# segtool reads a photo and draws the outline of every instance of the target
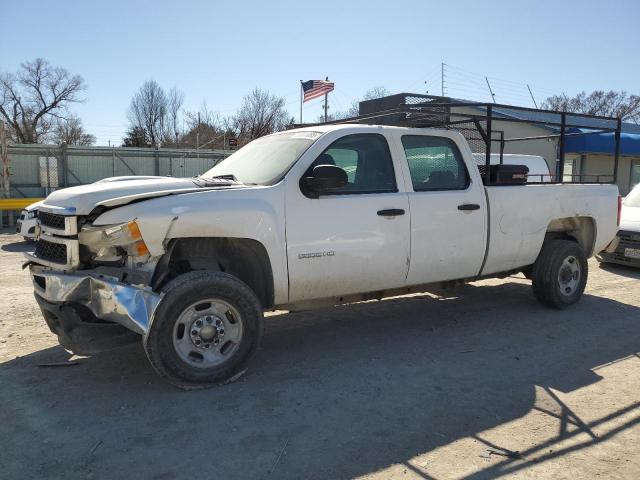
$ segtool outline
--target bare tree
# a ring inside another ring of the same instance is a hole
[[[203,101],[198,111],[189,111],[185,112],[184,116],[186,124],[186,130],[182,137],[181,142],[184,146],[210,149],[223,148],[224,142],[224,128],[222,124],[222,120],[217,112],[210,110],[206,102],[207,101]]]
[[[245,140],[251,140],[286,128],[289,123],[289,116],[284,107],[285,99],[272,94],[268,91],[255,88],[252,92],[244,97],[242,104],[233,118],[233,127],[239,137]]]
[[[167,118],[169,107],[169,101],[167,95],[157,82],[151,80],[144,83],[133,97],[129,109],[128,116],[131,126],[143,129],[151,145],[159,145],[165,136],[167,124]]]
[[[625,120],[640,123],[640,96],[636,95],[630,95],[625,91],[607,91],[597,90],[588,94],[582,92],[571,98],[565,94],[557,95],[548,98],[540,105],[545,109],[614,117],[619,117]]]
[[[361,99],[354,99],[348,109],[344,111],[338,111],[329,116],[329,120],[339,120],[359,116],[360,112],[359,105],[361,101],[371,100],[390,95],[390,93],[384,86],[377,86],[368,90]],[[324,122],[324,116],[320,116],[318,122]]]
[[[205,101],[203,101],[200,107],[197,111],[186,111],[184,115],[187,128],[190,131],[196,128],[200,124],[206,124],[216,128],[222,123],[218,113],[210,109]]]
[[[383,86],[375,86],[366,92],[363,97],[361,101],[371,100],[384,97],[390,95],[390,91]]]
[[[32,62],[24,62],[17,73],[0,73],[0,116],[7,122],[12,139],[19,143],[36,143],[50,132],[56,119],[65,119],[69,104],[84,101],[80,97],[81,92],[87,89],[81,76],[71,74],[64,68],[52,66],[49,62],[40,57]]]
[[[93,145],[97,138],[93,135],[85,132],[80,118],[73,116],[66,118],[68,119],[58,121],[52,133],[52,140],[57,144],[64,144],[76,146],[82,146]]]
[[[184,101],[184,93],[178,90],[175,85],[169,92],[167,101],[168,111],[168,126],[170,130],[169,137],[174,139],[176,146],[178,143],[180,131],[179,125],[180,113]]]

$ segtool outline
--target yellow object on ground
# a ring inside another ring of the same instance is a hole
[[[6,199],[0,199],[0,211],[5,210],[21,210],[31,204],[42,200],[42,198],[10,198]]]

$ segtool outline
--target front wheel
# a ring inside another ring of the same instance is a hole
[[[581,297],[585,289],[588,275],[588,268],[587,259],[584,251],[578,243],[568,240],[552,240],[545,242],[538,258],[533,266],[532,277],[534,294],[541,303],[552,308],[562,309],[577,302]]]
[[[172,384],[185,389],[199,388],[225,382],[238,376],[246,370],[246,365],[257,349],[263,332],[263,315],[259,300],[250,288],[237,278],[222,272],[198,271],[180,276],[163,288],[165,295],[157,309],[149,333],[144,339],[144,347],[148,357],[155,370]]]

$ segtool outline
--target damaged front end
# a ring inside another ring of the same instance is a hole
[[[85,271],[81,273],[59,272],[45,269],[36,265],[31,265],[31,273],[37,302],[49,327],[59,338],[62,346],[80,354],[89,354],[112,348],[138,340],[139,336],[147,333],[156,308],[162,296],[149,289],[123,283],[114,277],[109,277],[99,273]]]
[[[135,221],[118,225],[95,227],[90,222],[75,216],[63,215],[56,211],[45,215],[40,223],[34,252],[26,254],[33,282],[35,296],[50,330],[58,336],[61,345],[77,354],[91,354],[136,341],[147,334],[156,308],[161,300],[161,295],[153,291],[149,284],[157,259],[149,254],[138,227]]]

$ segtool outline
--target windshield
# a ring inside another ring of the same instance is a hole
[[[625,206],[634,207],[640,207],[640,184],[637,184],[624,200],[624,204]]]
[[[263,137],[253,141],[222,161],[201,176],[207,178],[232,175],[240,182],[249,184],[270,185],[279,181],[292,165],[321,134],[320,132],[308,131],[292,131]]]

